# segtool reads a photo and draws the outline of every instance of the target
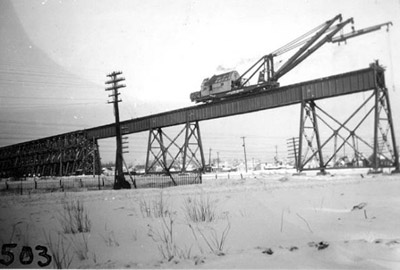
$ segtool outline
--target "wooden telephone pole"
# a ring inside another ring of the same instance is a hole
[[[247,163],[246,149],[245,140],[246,137],[242,136],[244,137],[241,137],[243,141],[243,145],[242,145],[244,149],[245,166],[246,173],[248,172]]]
[[[119,110],[118,103],[122,101],[117,98],[119,94],[118,89],[126,87],[126,85],[122,84],[117,84],[120,82],[125,80],[125,78],[121,77],[118,78],[117,76],[122,74],[122,71],[114,72],[106,76],[112,78],[104,84],[112,85],[104,90],[109,91],[114,91],[108,96],[113,98],[113,100],[107,102],[114,104],[115,123],[116,145],[116,157],[115,166],[114,189],[119,189],[123,188],[130,189],[131,187],[130,183],[125,180],[123,172],[123,153],[122,142],[121,129],[119,117]]]

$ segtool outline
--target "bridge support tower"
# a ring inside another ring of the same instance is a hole
[[[385,86],[383,73],[377,73],[375,77],[377,81],[371,95],[344,121],[340,121],[316,104],[316,100],[311,99],[305,100],[301,103],[299,140],[298,152],[296,166],[297,170],[301,171],[309,169],[318,169],[324,174],[327,167],[337,167],[342,165],[338,162],[342,162],[344,167],[370,167],[372,172],[380,172],[383,167],[395,168],[393,172],[399,172],[399,155],[396,143],[388,89]],[[361,127],[368,118],[372,118],[373,124],[373,141],[362,136]],[[353,155],[350,160],[346,155],[346,160],[337,159],[339,151],[344,150],[347,145],[347,155]],[[327,128],[330,134],[325,140],[322,140],[319,124]],[[367,149],[372,150],[372,154],[368,157],[363,154],[363,150]],[[333,145],[333,149],[329,148]]]
[[[160,173],[169,175],[173,172],[177,172],[181,173],[195,170],[198,171],[203,172],[205,168],[205,161],[199,125],[198,121],[194,122],[187,122],[174,138],[168,136],[161,127],[150,129],[149,133],[145,172],[146,174],[153,173]]]

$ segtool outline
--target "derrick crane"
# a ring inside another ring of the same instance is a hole
[[[269,54],[263,56],[237,79],[232,82],[232,90],[237,89],[244,89],[244,91],[248,90],[252,92],[262,90],[278,87],[279,85],[278,80],[287,73],[297,66],[314,52],[326,43],[330,42],[332,43],[341,42],[354,37],[379,30],[382,26],[387,26],[387,31],[392,23],[388,22],[362,29],[357,31],[352,27],[353,31],[344,35],[340,35],[339,37],[333,37],[349,23],[354,23],[353,17],[342,22],[342,15],[338,13],[338,15],[313,29],[280,48]],[[282,64],[278,70],[275,70],[275,65],[274,61],[276,57],[285,53],[299,46],[301,46],[286,62]],[[259,77],[256,85],[247,85],[257,72],[259,72]]]
[[[388,22],[362,29],[357,31],[352,27],[353,31],[344,35],[336,36],[348,23],[354,24],[353,17],[342,22],[342,14],[338,15],[320,25],[273,52],[263,56],[241,75],[236,71],[232,71],[218,75],[214,75],[210,78],[205,78],[201,85],[201,90],[190,94],[191,101],[198,102],[212,102],[229,98],[235,98],[255,92],[263,91],[279,87],[279,79],[293,69],[326,43],[337,43],[344,42],[348,39],[378,30],[387,25],[387,31],[392,23]],[[299,48],[292,56],[277,69],[275,61],[276,57],[295,49]],[[250,81],[258,72],[258,82],[250,84]]]

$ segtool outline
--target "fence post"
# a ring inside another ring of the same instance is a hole
[[[35,191],[37,188],[37,182],[38,181],[34,180],[34,185]]]
[[[100,186],[100,172],[98,175],[98,189],[100,190],[101,189]]]

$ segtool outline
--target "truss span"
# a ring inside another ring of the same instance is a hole
[[[159,128],[242,114],[300,103],[350,94],[365,91],[385,88],[384,75],[384,69],[377,64],[371,64],[368,68],[286,86],[212,103],[189,107],[120,122],[125,134],[154,130]],[[80,170],[87,173],[99,170],[99,160],[96,140],[115,136],[115,124],[110,124],[53,136],[0,148],[0,176],[22,175],[36,173],[51,175],[68,175]]]
[[[365,91],[371,90],[383,86],[378,78],[384,77],[384,69],[374,63],[368,68],[318,79],[277,88],[259,93],[219,102],[199,105],[134,119],[121,122],[121,125],[125,127],[127,133],[136,133],[156,128],[165,127],[183,124],[190,122],[200,121],[248,113],[300,103],[303,101],[323,99]],[[89,137],[101,139],[115,136],[115,131],[114,124],[110,124],[93,128],[86,130]]]

